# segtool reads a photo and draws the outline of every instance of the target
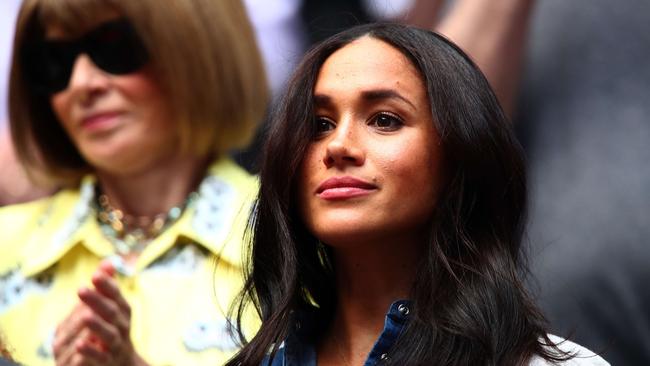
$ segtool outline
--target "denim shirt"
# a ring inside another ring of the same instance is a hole
[[[295,323],[294,330],[285,341],[274,357],[271,366],[317,366],[317,360],[316,348],[309,340],[315,338],[309,336],[313,330],[310,326],[309,318],[303,314],[299,314]],[[385,318],[385,325],[379,337],[372,348],[363,366],[369,366],[380,365],[390,358],[390,349],[397,339],[404,327],[407,323],[410,311],[410,302],[406,300],[400,300],[392,303]],[[269,359],[268,357],[262,362],[262,366],[269,366]]]
[[[313,314],[305,312],[296,315],[294,322],[293,332],[287,338],[276,354],[271,364],[269,364],[269,356],[263,361],[261,366],[317,366],[316,346],[309,340],[318,339],[313,335],[317,335],[324,330],[316,327]],[[381,365],[391,357],[390,353],[393,345],[409,320],[411,302],[406,300],[400,300],[392,303],[386,316],[384,328],[365,361],[364,366],[370,366]],[[551,363],[537,355],[533,356],[528,364],[530,366],[550,366],[554,365],[569,366],[611,366],[608,362],[584,347],[559,337],[549,334],[549,338],[563,352],[574,354],[575,358],[557,363]]]

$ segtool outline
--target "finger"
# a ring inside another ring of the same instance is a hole
[[[94,274],[92,278],[92,282],[96,289],[103,295],[111,299],[119,306],[122,311],[130,317],[131,309],[126,300],[124,299],[115,279],[109,276],[102,271],[99,271]]]
[[[92,360],[78,352],[75,352],[72,357],[69,364],[65,364],[65,366],[97,366],[100,364]]]
[[[128,337],[130,325],[130,319],[129,314],[125,314],[114,301],[91,289],[83,288],[78,291],[78,295],[81,300],[85,304],[96,314],[107,323],[115,326],[119,329],[119,333]],[[91,316],[84,319],[86,325],[89,322],[94,321]]]
[[[59,323],[55,331],[55,334],[53,342],[53,350],[55,355],[63,353],[67,349],[69,349],[84,327],[83,322],[84,315],[90,313],[90,311],[86,306],[81,303],[79,303],[63,321]]]
[[[67,365],[71,363],[79,363],[80,361],[73,362],[74,356],[78,351],[77,349],[81,341],[85,340],[90,343],[95,345],[95,347],[101,350],[108,349],[103,338],[96,334],[92,329],[97,329],[96,324],[96,319],[100,319],[99,316],[86,308],[86,310],[78,312],[79,315],[74,318],[74,321],[81,325],[80,331],[76,332],[68,332],[70,336],[63,338],[63,336],[55,340],[53,347],[55,358],[58,364]],[[114,338],[106,337],[110,341],[115,342]],[[94,326],[90,327],[86,324],[91,324]],[[116,328],[113,333],[117,333]]]
[[[114,277],[116,270],[114,264],[109,260],[104,260],[100,263],[99,268],[99,270],[105,273],[110,277]]]
[[[82,326],[79,321],[79,317],[86,311],[88,311],[87,307],[82,303],[84,302],[79,302],[61,322],[57,324],[57,327],[55,331],[55,335],[64,333],[68,334],[70,333],[74,335],[76,333],[80,330]]]
[[[76,344],[78,340],[84,337],[88,336],[89,332],[87,329],[82,329],[82,331],[74,335],[76,337],[63,347],[55,348],[54,356],[57,366],[67,366],[80,364],[81,362],[77,354]]]
[[[120,343],[124,341],[124,336],[120,330],[119,327],[106,321],[100,317],[95,315],[96,316],[88,317],[84,322],[87,328],[91,331],[93,335],[97,337],[99,342],[95,342],[101,345],[100,349],[106,351],[113,353],[115,351],[119,348]]]
[[[69,347],[59,352],[54,355],[56,365],[59,366],[68,366],[73,364],[72,359],[76,353],[76,351],[73,347]]]
[[[110,353],[102,349],[100,345],[94,342],[87,338],[88,339],[80,339],[76,344],[76,351],[81,355],[84,362],[91,364],[95,363],[102,364],[107,363],[110,359]]]
[[[83,338],[83,337],[80,339],[85,339],[89,342],[94,345],[100,350],[104,351],[108,351],[109,349],[105,342],[100,338],[97,335],[97,334],[88,329],[89,331],[87,337]]]

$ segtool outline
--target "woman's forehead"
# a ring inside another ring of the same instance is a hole
[[[329,92],[336,95],[335,90],[342,88],[383,89],[381,88],[411,89],[415,88],[425,90],[420,73],[407,57],[399,50],[385,41],[370,37],[362,37],[337,50],[325,60],[318,73],[314,92]]]

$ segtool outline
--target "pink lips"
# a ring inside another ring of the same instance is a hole
[[[98,113],[94,113],[84,117],[82,120],[81,125],[82,128],[89,131],[98,131],[111,128],[116,122],[118,117],[123,113],[119,112],[100,112]]]
[[[335,177],[327,179],[318,186],[316,193],[320,198],[327,200],[340,200],[367,195],[379,188],[375,185],[353,177],[347,176],[343,177]]]

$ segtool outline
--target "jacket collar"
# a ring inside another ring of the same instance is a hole
[[[188,207],[180,219],[147,246],[138,259],[135,270],[142,270],[159,258],[180,241],[195,243],[205,248],[214,255],[233,266],[240,267],[242,262],[242,237],[254,192],[240,190],[222,174],[224,170],[232,169],[236,166],[229,159],[221,159],[225,160],[212,165],[198,189],[198,197],[192,207]],[[51,198],[50,206],[40,219],[41,223],[38,231],[24,247],[22,258],[22,270],[26,276],[33,276],[45,270],[58,262],[71,251],[78,247],[82,246],[99,258],[105,258],[115,253],[109,241],[104,238],[96,221],[96,212],[94,208],[96,179],[92,176],[88,176],[83,179],[79,190],[68,190],[58,193]]]

